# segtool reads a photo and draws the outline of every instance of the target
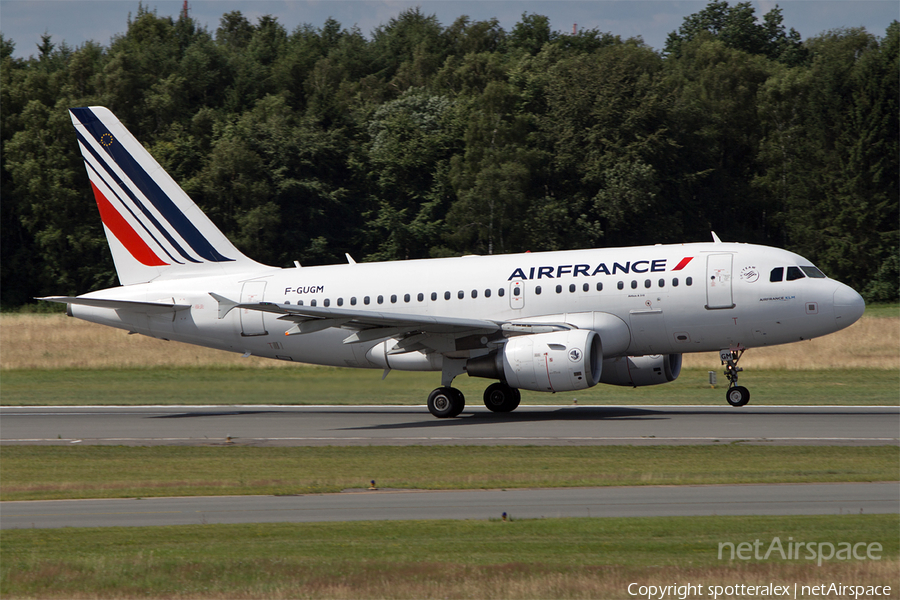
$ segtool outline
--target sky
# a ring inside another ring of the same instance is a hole
[[[346,28],[358,26],[365,35],[406,9],[419,6],[426,15],[435,14],[442,25],[448,26],[461,15],[467,15],[474,21],[496,17],[505,30],[510,31],[526,12],[547,16],[554,31],[570,32],[576,23],[579,29],[594,28],[626,38],[639,36],[654,49],[662,50],[667,34],[678,29],[686,16],[701,11],[708,3],[704,0],[325,0],[189,0],[190,15],[214,34],[223,13],[239,10],[254,24],[262,15],[273,15],[289,32],[305,22],[320,28],[328,17],[333,17]],[[57,45],[63,41],[74,48],[89,40],[108,46],[112,37],[126,31],[129,16],[137,13],[138,0],[0,0],[0,32],[15,43],[14,57],[25,57],[36,54],[42,34],[48,33]],[[900,3],[896,0],[786,0],[778,1],[763,0],[751,2],[759,19],[776,5],[782,7],[785,27],[796,29],[804,39],[832,29],[861,26],[880,37],[893,19],[900,19]],[[183,6],[183,0],[142,0],[145,6],[159,15],[177,17]]]

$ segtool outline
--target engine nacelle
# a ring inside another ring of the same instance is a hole
[[[603,360],[601,382],[608,384],[633,387],[662,384],[675,380],[680,374],[682,363],[682,354],[677,354],[624,357],[611,358]]]
[[[466,361],[467,375],[502,380],[513,388],[546,392],[572,391],[588,388],[597,384],[600,378],[603,361],[601,339],[595,331],[574,329],[540,334],[518,336],[510,339],[500,351]]]

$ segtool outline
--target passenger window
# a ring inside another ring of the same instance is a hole
[[[436,301],[438,296],[436,292],[432,292],[430,297],[432,301]]]
[[[404,297],[404,302],[406,302],[407,303],[411,301],[411,297],[410,294],[405,294]]]
[[[324,307],[329,307],[330,305],[330,300],[326,298],[323,303]]]
[[[423,302],[424,300],[424,294],[422,293],[418,293],[417,298],[418,302]]]
[[[637,289],[638,285],[637,281],[636,280],[632,280],[631,284],[631,288],[633,289]]]
[[[449,291],[445,291],[444,295],[444,299],[448,301],[451,297],[451,293]]]
[[[793,266],[789,266],[787,269],[786,281],[793,281],[799,279],[805,278],[804,274],[799,267]]]
[[[491,296],[491,291],[490,289],[486,289],[484,292],[485,297],[488,298]]]
[[[355,297],[351,297],[350,302],[351,306],[355,306],[357,303],[357,298]]]
[[[590,286],[588,283],[584,283],[582,288],[583,290],[583,292],[588,292],[590,288]]]
[[[570,284],[569,287],[569,291],[570,293],[574,293],[576,290],[576,288],[575,284]]]
[[[395,295],[391,295],[390,301],[392,302],[390,303],[396,303],[397,301],[397,296]]]
[[[687,286],[692,286],[693,281],[692,278],[693,277],[687,277],[685,282]]]
[[[314,299],[313,299],[310,304],[310,306],[315,307],[317,306],[317,301]]]
[[[300,306],[303,306],[304,305],[304,301],[302,300],[300,300],[296,303]]]
[[[598,282],[596,285],[596,288],[598,292],[602,291],[603,290],[603,286],[602,282]]]
[[[338,298],[337,301],[337,306],[343,306],[343,300],[342,298]]]
[[[478,293],[476,292],[478,291],[473,289],[471,292],[471,296],[473,299],[477,298]]]
[[[383,296],[381,295],[380,294],[377,298],[377,303],[379,304],[383,304],[384,300]]]
[[[542,287],[540,286],[536,286],[535,290],[535,294],[538,295],[540,295],[542,291]]]
[[[665,280],[661,278],[660,280],[659,278],[658,284],[660,288],[664,288],[665,286]]]
[[[624,288],[624,283],[623,281],[619,281],[617,284],[617,289],[619,290],[623,290]]]
[[[520,294],[520,289],[521,288],[517,287],[515,288],[514,289],[514,295],[518,297]]]
[[[651,280],[647,279],[644,283],[644,287],[649,289],[650,288],[652,284]]]
[[[773,269],[770,273],[770,282],[781,282],[783,279],[783,274],[784,270],[783,267],[778,267]]]
[[[556,293],[558,293],[558,294],[562,292],[562,287],[561,285],[557,285],[556,288]]]
[[[678,287],[679,283],[679,282],[678,278],[673,278],[672,282],[672,286],[674,287]]]
[[[370,303],[370,298],[369,296],[365,296],[364,299],[364,303],[365,305],[369,305]]]
[[[464,292],[463,290],[459,290],[458,293],[458,297],[459,299],[463,299],[464,297]]]
[[[498,296],[502,297],[505,295],[505,291],[504,288],[499,288],[498,291]],[[518,292],[518,288],[516,288],[516,292]]]

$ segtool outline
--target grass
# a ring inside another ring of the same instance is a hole
[[[305,366],[253,357],[244,359],[235,354],[145,337],[55,314],[4,314],[0,318],[0,402],[5,405],[166,404],[423,404],[427,393],[439,384],[438,373],[394,372],[382,382],[379,371]],[[751,389],[754,404],[831,404],[896,405],[900,396],[900,319],[897,306],[891,304],[838,333],[808,342],[750,350],[743,359],[741,383]],[[602,385],[584,391],[551,395],[525,391],[522,402],[544,404],[668,404],[722,404],[726,382],[716,353],[687,354],[681,378],[667,385],[634,389]],[[488,381],[461,376],[454,382],[466,395],[470,404],[477,406]],[[707,372],[718,372],[719,389],[709,389]]]
[[[0,500],[27,500],[75,498],[281,494],[335,492],[350,488],[365,488],[373,478],[381,488],[422,489],[478,489],[591,486],[894,481],[898,479],[898,449],[894,446],[873,447],[745,446],[732,444],[720,446],[674,446],[484,447],[480,446],[434,447],[313,447],[263,448],[224,446],[214,447],[4,446],[2,450],[2,480]]]
[[[270,370],[298,370],[297,364],[255,357],[243,358],[237,354],[135,335],[129,335],[124,331],[65,317],[59,314],[1,314],[0,319],[0,370],[102,369],[236,367]],[[900,371],[900,307],[891,306],[875,310],[847,329],[810,341],[748,351],[740,365],[747,369],[820,370],[836,368],[851,369],[874,369]],[[685,354],[685,366],[689,368],[721,370],[717,353]]]
[[[507,521],[422,521],[105,528],[50,530],[4,530],[0,558],[0,596],[10,598],[629,598],[628,585],[702,584],[702,597],[711,597],[707,586],[787,584],[818,585],[834,581],[846,584],[893,586],[889,597],[897,598],[899,515],[748,517],[601,518],[521,520]],[[820,565],[804,558],[783,561],[776,553],[768,560],[719,560],[718,544],[763,541],[765,549],[774,538],[833,543],[881,543],[881,560],[829,560]]]
[[[323,367],[302,367],[293,369],[207,368],[4,370],[0,376],[0,404],[25,406],[52,405],[164,405],[191,404],[242,405],[278,404],[295,405],[327,404],[332,405],[423,405],[428,392],[440,384],[438,373],[393,372],[383,381],[377,371]],[[746,370],[739,381],[752,391],[752,405],[897,405],[900,394],[900,371],[834,369],[822,371]],[[724,396],[727,383],[720,369],[716,368],[719,385],[714,389],[709,386],[707,369],[685,369],[676,381],[664,385],[635,388],[601,385],[586,390],[553,394],[523,391],[523,404],[580,405],[615,405],[686,404],[725,405]],[[461,376],[453,384],[463,391],[469,406],[482,406],[482,392],[491,381]]]

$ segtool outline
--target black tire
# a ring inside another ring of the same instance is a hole
[[[511,412],[517,408],[521,399],[521,395],[518,389],[512,388],[507,384],[502,382],[498,382],[491,385],[485,390],[483,398],[485,406],[491,411],[501,413]]]
[[[734,407],[740,407],[745,405],[749,402],[750,396],[749,390],[742,386],[734,386],[736,387],[729,388],[726,393],[726,399],[729,404]]]
[[[438,418],[451,418],[459,415],[465,407],[464,395],[458,390],[450,387],[439,387],[432,391],[428,398],[428,408],[432,415]]]
[[[464,395],[461,391],[456,388],[447,388],[455,395],[454,402],[454,407],[453,411],[450,416],[452,417],[456,417],[464,410],[465,406],[465,399]]]

